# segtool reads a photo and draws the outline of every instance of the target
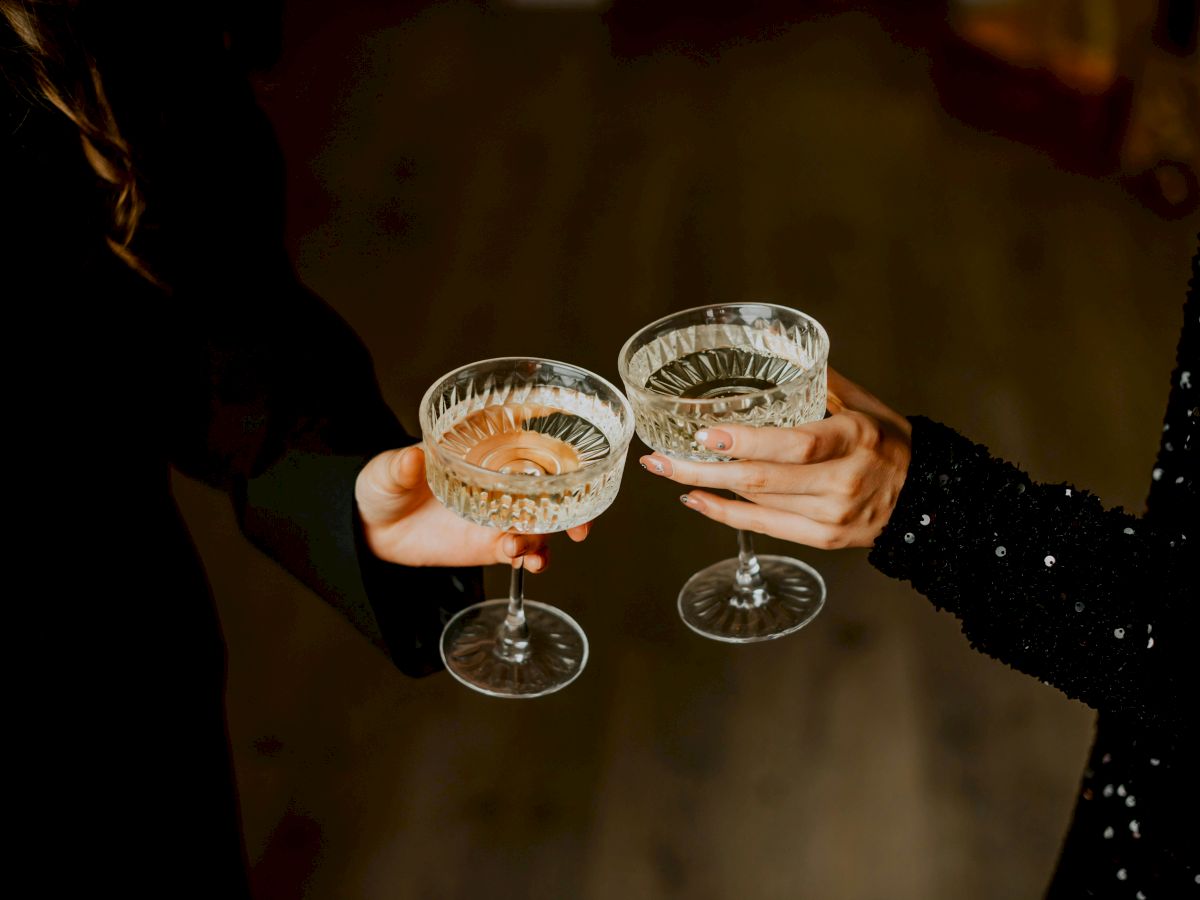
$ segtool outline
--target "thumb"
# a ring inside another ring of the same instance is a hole
[[[403,494],[413,490],[423,483],[425,472],[425,460],[423,448],[419,444],[404,448],[388,451],[376,458],[382,458],[383,480],[378,486],[383,492],[393,494]]]
[[[420,496],[419,488],[424,485],[425,463],[423,450],[418,444],[410,447],[383,452],[371,459],[359,474],[356,485],[356,496],[361,513],[366,521],[393,519],[404,514],[410,504]]]

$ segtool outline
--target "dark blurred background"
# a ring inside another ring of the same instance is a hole
[[[1158,438],[1195,234],[1200,130],[1194,2],[727,2],[409,2],[285,3],[281,61],[258,84],[288,160],[290,245],[301,276],[351,322],[371,347],[386,395],[412,431],[423,388],[444,371],[480,357],[527,353],[567,359],[616,379],[615,352],[637,327],[674,309],[728,299],[771,299],[813,313],[831,333],[833,365],[901,411],[941,418],[1043,480],[1072,480],[1112,504],[1140,510]],[[1091,732],[1091,711],[969,649],[953,619],[867,565],[865,551],[799,551],[826,575],[830,600],[813,626],[777,643],[734,647],[699,639],[676,619],[675,592],[696,568],[734,552],[733,534],[683,509],[674,487],[639,471],[636,440],[622,494],[583,546],[556,539],[553,570],[532,580],[528,594],[564,606],[590,634],[590,667],[568,691],[533,702],[502,702],[471,693],[443,674],[415,682],[400,675],[347,624],[242,541],[223,497],[181,479],[177,488],[213,578],[230,647],[229,706],[248,846],[259,898],[1015,898],[1040,896],[1066,825]],[[505,572],[488,573],[493,595],[504,592]]]

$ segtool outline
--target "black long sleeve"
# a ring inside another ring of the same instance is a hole
[[[419,675],[441,665],[436,645],[445,613],[470,600],[480,573],[393,566],[367,551],[355,519],[354,480],[362,464],[376,452],[411,441],[382,402],[367,353],[343,321],[297,282],[283,251],[282,163],[270,127],[225,46],[215,9],[115,2],[57,6],[98,63],[147,203],[132,247],[160,282],[152,285],[117,258],[105,244],[114,191],[85,161],[78,126],[38,95],[22,43],[0,16],[0,215],[6,227],[0,247],[0,300],[4,300],[8,396],[4,437],[14,529],[7,586],[15,597],[6,626],[16,705],[12,742],[20,778],[16,816],[26,839],[13,856],[20,873],[60,895],[82,895],[111,883],[126,897],[206,897],[249,897],[225,711],[226,654],[219,616],[199,558],[171,493],[171,466],[228,492],[242,529],[255,543],[338,608],[406,672]]]
[[[337,608],[406,672],[419,675],[440,667],[435,637],[445,616],[480,594],[481,572],[415,569],[383,563],[366,550],[355,518],[354,479],[367,460],[380,451],[414,442],[381,398],[369,355],[357,336],[331,308],[297,282],[283,245],[283,163],[270,124],[212,33],[163,11],[182,43],[144,46],[113,22],[108,91],[135,149],[147,206],[134,247],[162,283],[155,287],[118,260],[105,245],[105,189],[85,163],[75,125],[26,94],[0,90],[0,158],[4,163],[3,216],[17,240],[5,245],[0,290],[10,309],[10,333],[34,345],[33,363],[20,375],[31,410],[16,420],[40,435],[42,458],[69,451],[84,433],[103,443],[90,451],[128,497],[112,507],[135,516],[134,494],[166,495],[160,474],[170,465],[228,493],[246,537]],[[143,78],[147,53],[161,78]]]
[[[1148,724],[1179,730],[1194,718],[1186,698],[1191,689],[1190,623],[1194,623],[1195,562],[1187,533],[1178,527],[1154,526],[1119,509],[1106,510],[1095,496],[1071,485],[1036,483],[1013,464],[991,457],[983,447],[928,419],[913,417],[913,460],[894,514],[869,557],[885,574],[910,581],[939,608],[955,613],[973,646],[1099,709],[1131,715]]]
[[[1200,507],[1198,465],[1200,402],[1196,381],[1200,366],[1200,251],[1192,260],[1192,276],[1146,515],[1104,508],[1096,496],[1069,484],[1043,484],[944,425],[913,416],[911,464],[897,506],[868,559],[887,575],[907,580],[938,607],[956,615],[973,647],[1098,709],[1097,739],[1083,776],[1074,818],[1047,896],[1056,900],[1081,897],[1200,897],[1200,835],[1195,812],[1200,805],[1195,766],[1200,757],[1196,696],[1197,546]]]
[[[274,266],[248,271],[238,285],[227,286],[218,304],[229,309],[228,318],[207,312],[213,298],[202,294],[193,308],[200,309],[178,361],[179,383],[184,387],[171,419],[171,460],[182,472],[230,493],[241,529],[251,541],[334,606],[409,674],[423,674],[441,667],[435,643],[446,616],[480,594],[481,575],[478,569],[413,569],[379,561],[365,546],[353,499],[356,474],[377,452],[414,443],[380,397],[368,352],[342,319],[293,279],[282,258]]]

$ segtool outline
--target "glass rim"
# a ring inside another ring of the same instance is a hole
[[[435,379],[425,391],[419,406],[419,420],[425,452],[434,455],[440,464],[458,471],[474,480],[482,476],[493,482],[498,489],[524,492],[536,487],[539,492],[567,489],[588,481],[597,472],[623,461],[634,433],[634,416],[632,406],[624,393],[608,380],[587,369],[572,363],[537,356],[503,356],[474,361],[458,367]],[[615,396],[623,413],[620,436],[616,444],[610,444],[610,452],[604,459],[572,471],[554,475],[531,475],[523,473],[503,473],[470,463],[439,448],[432,432],[433,421],[430,412],[430,402],[434,392],[452,378],[473,368],[490,364],[519,362],[556,365],[564,367],[598,382]]]
[[[630,349],[638,339],[675,319],[708,310],[754,306],[787,313],[805,320],[813,325],[820,339],[819,351],[813,366],[827,365],[830,343],[828,335],[824,327],[817,319],[796,309],[779,304],[763,301],[741,301],[707,304],[676,311],[659,318],[637,330],[623,345],[618,356],[618,372],[628,392],[637,396],[639,401],[674,408],[686,403],[689,410],[702,411],[726,405],[733,399],[740,405],[782,393],[790,393],[787,386],[794,384],[793,391],[804,387],[803,379],[768,388],[739,394],[734,398],[725,397],[707,398],[682,398],[650,390],[633,382],[630,377],[629,361],[632,356]]]

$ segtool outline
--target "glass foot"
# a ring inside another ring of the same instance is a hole
[[[793,633],[812,621],[825,604],[826,590],[822,577],[814,568],[796,559],[781,556],[759,555],[758,560],[767,595],[740,595],[735,588],[735,577],[739,564],[738,558],[727,559],[706,568],[690,578],[679,594],[678,605],[681,618],[690,629],[707,638],[734,643],[747,643],[774,639]]]
[[[442,659],[451,675],[466,686],[489,696],[515,698],[534,698],[558,691],[576,679],[585,667],[588,655],[588,643],[585,633],[571,617],[552,606],[529,600],[524,601],[524,611],[529,632],[528,645],[520,662],[505,660],[497,654],[499,632],[506,619],[509,600],[495,599],[465,608],[448,621],[442,635],[440,645]]]

